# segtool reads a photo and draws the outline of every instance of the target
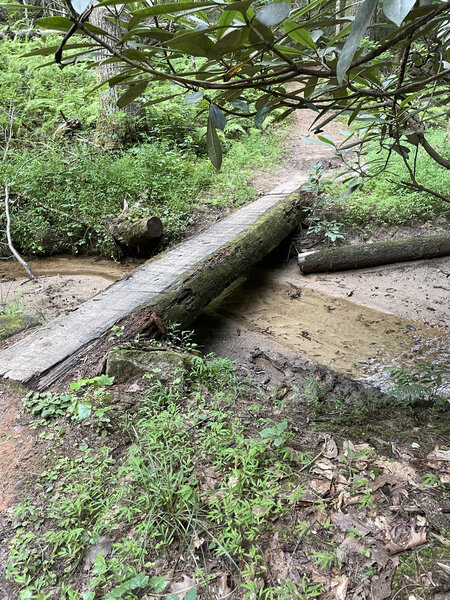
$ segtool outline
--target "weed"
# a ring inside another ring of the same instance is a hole
[[[288,426],[287,421],[283,421],[271,427],[263,429],[260,433],[261,437],[271,443],[277,448],[282,445],[286,441],[288,433],[286,430]]]
[[[15,294],[13,299],[9,301],[3,300],[0,303],[0,315],[11,316],[18,316],[22,315],[24,311],[24,306],[22,300],[23,294],[19,292]]]
[[[323,236],[328,243],[333,244],[340,239],[344,239],[345,237],[344,233],[342,232],[343,224],[335,220],[329,220],[324,217],[318,216],[315,216],[308,218],[308,228],[307,235],[313,234]]]

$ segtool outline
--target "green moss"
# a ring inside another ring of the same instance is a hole
[[[0,340],[5,339],[27,328],[33,327],[38,325],[41,323],[38,318],[33,316],[27,315],[0,315]]]

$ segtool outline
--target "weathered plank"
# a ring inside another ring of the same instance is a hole
[[[0,353],[0,377],[27,383],[39,389],[45,388],[78,363],[82,363],[78,374],[92,374],[95,370],[94,362],[99,359],[94,350],[104,346],[113,325],[125,323],[129,337],[142,328],[142,321],[137,328],[135,321],[146,319],[145,309],[161,311],[165,317],[172,320],[179,317],[187,324],[201,308],[235,278],[239,276],[280,242],[299,221],[302,211],[300,198],[288,200],[304,181],[297,179],[282,184],[270,193],[243,207],[205,231],[146,263],[128,276],[79,306],[76,310],[57,318]],[[241,254],[238,260],[229,259],[227,267],[212,287],[203,293],[203,288],[220,257],[235,251],[235,242]],[[197,282],[197,287],[193,286],[188,291],[190,279]],[[272,226],[266,225],[272,214],[274,219]],[[258,239],[266,236],[269,229],[268,240]],[[245,249],[247,241],[253,245]]]

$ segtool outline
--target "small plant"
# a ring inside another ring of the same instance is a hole
[[[11,316],[19,316],[23,314],[24,310],[24,306],[21,300],[23,294],[19,292],[19,293],[15,294],[13,299],[9,301],[2,300],[0,304],[0,315]]]
[[[263,429],[260,433],[260,436],[271,443],[276,447],[280,447],[287,439],[287,434],[286,430],[288,426],[287,421],[283,421],[271,427]]]
[[[441,480],[435,474],[431,473],[427,473],[422,476],[422,486],[428,486],[432,487],[437,486],[441,486],[442,484]]]
[[[333,244],[340,239],[346,238],[342,231],[343,224],[335,220],[327,220],[326,218],[318,216],[313,216],[308,219],[308,229],[307,234],[309,235],[313,234],[323,236],[328,243]]]
[[[314,565],[318,566],[319,568],[324,569],[328,568],[332,566],[338,562],[337,554],[333,551],[327,552],[317,552],[311,555],[314,560]]]
[[[197,348],[197,344],[193,342],[194,331],[190,331],[182,330],[180,323],[169,323],[167,327],[167,341],[173,346],[180,349],[188,351],[192,351]]]
[[[397,401],[406,406],[408,406],[418,401],[422,400],[445,405],[446,401],[440,394],[440,389],[443,384],[450,379],[450,369],[448,366],[423,362],[414,365],[408,369],[404,369],[400,367],[393,367],[388,370],[396,386],[391,394]]]

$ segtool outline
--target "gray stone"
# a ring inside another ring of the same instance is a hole
[[[115,383],[122,383],[134,379],[141,378],[145,374],[154,374],[162,383],[166,383],[177,376],[177,373],[184,370],[185,362],[185,356],[179,352],[162,350],[153,350],[148,351],[124,349],[119,348],[110,352],[107,361],[106,372],[108,376],[115,376]]]

